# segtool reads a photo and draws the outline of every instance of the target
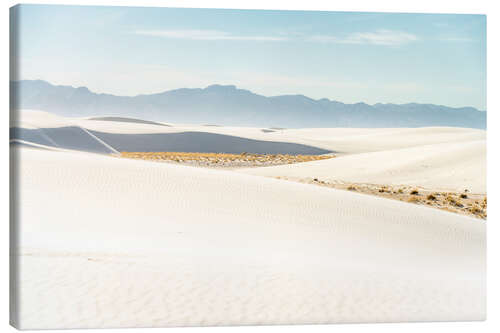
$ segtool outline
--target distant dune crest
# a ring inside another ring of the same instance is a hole
[[[122,122],[133,123],[147,124],[151,125],[166,126],[170,126],[170,125],[157,122],[133,118],[123,117],[104,116],[102,117],[92,117],[88,118],[89,120],[106,121]]]

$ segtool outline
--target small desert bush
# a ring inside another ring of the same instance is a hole
[[[419,193],[420,192],[416,189],[414,189],[409,193],[412,195],[418,195]]]
[[[463,193],[459,196],[461,197],[459,198],[466,199],[468,198],[467,194]]]
[[[429,200],[433,201],[437,200],[436,196],[434,194],[430,194],[427,196],[427,200]]]
[[[356,191],[357,190],[355,186],[351,185],[346,188],[351,191]]]
[[[457,199],[450,195],[448,195],[445,200],[451,204],[452,205],[458,207],[463,207],[463,205],[461,201]]]
[[[401,189],[398,189],[397,193],[399,194],[403,194],[405,192]]]
[[[419,201],[419,199],[415,197],[410,197],[407,201],[407,202],[412,203],[418,203]]]
[[[478,215],[483,213],[483,211],[479,206],[475,205],[469,208],[469,209],[472,214]]]
[[[468,208],[469,211],[476,216],[480,218],[486,219],[485,218],[487,217],[486,213],[484,209],[477,205],[473,205],[472,207]]]

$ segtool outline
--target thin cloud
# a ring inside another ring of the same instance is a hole
[[[438,39],[441,41],[448,42],[463,42],[465,43],[474,42],[474,39],[466,37],[443,37]]]
[[[235,35],[225,31],[213,30],[138,30],[133,33],[140,35],[160,37],[174,39],[201,40],[211,41],[220,40],[231,40],[254,41],[283,41],[289,39],[285,37],[275,36],[266,36],[254,35],[250,36],[240,35]]]
[[[342,37],[327,35],[318,35],[310,37],[303,37],[297,36],[293,38],[289,35],[277,35],[273,36],[269,35],[238,35],[225,31],[218,30],[174,29],[172,30],[136,30],[133,34],[174,39],[197,40],[213,41],[220,40],[251,41],[286,41],[297,38],[312,41],[327,43],[352,44],[365,44],[389,46],[396,46],[409,43],[418,40],[417,36],[412,34],[400,31],[384,30],[377,30],[373,32],[360,32],[352,33]]]
[[[329,43],[350,44],[366,44],[371,45],[396,46],[406,44],[416,41],[419,39],[416,35],[405,32],[381,29],[373,32],[355,32],[343,37],[323,35],[313,36],[310,39],[314,41]]]

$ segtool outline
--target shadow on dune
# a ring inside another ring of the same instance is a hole
[[[233,136],[203,132],[158,133],[150,134],[119,134],[90,131],[95,135],[118,151],[141,152],[156,152],[160,151],[179,152],[222,153],[232,153],[236,154],[244,152],[259,154],[290,154],[295,155],[300,154],[317,155],[331,153],[331,151],[301,144],[256,140]]]
[[[115,152],[109,148],[91,135],[85,130],[76,126],[68,126],[70,127],[28,129],[15,127],[10,129],[10,138],[11,140],[15,139],[42,145],[52,147],[97,153],[103,153],[107,154]]]
[[[125,134],[107,133],[87,130],[74,126],[67,127],[31,129],[19,128],[10,128],[10,138],[53,147],[100,153],[114,153],[113,149],[119,152],[125,151],[132,152],[159,152],[163,151],[178,152],[223,153],[231,153],[238,154],[243,152],[259,154],[287,154],[296,155],[300,154],[313,155],[332,153],[331,151],[302,144],[255,140],[234,136],[202,132],[158,133],[150,134]]]

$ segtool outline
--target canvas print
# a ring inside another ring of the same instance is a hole
[[[20,329],[39,329],[354,323],[485,320],[486,313],[486,16],[479,15],[121,7],[117,6],[18,5],[11,8],[10,138],[11,166],[11,324]]]

